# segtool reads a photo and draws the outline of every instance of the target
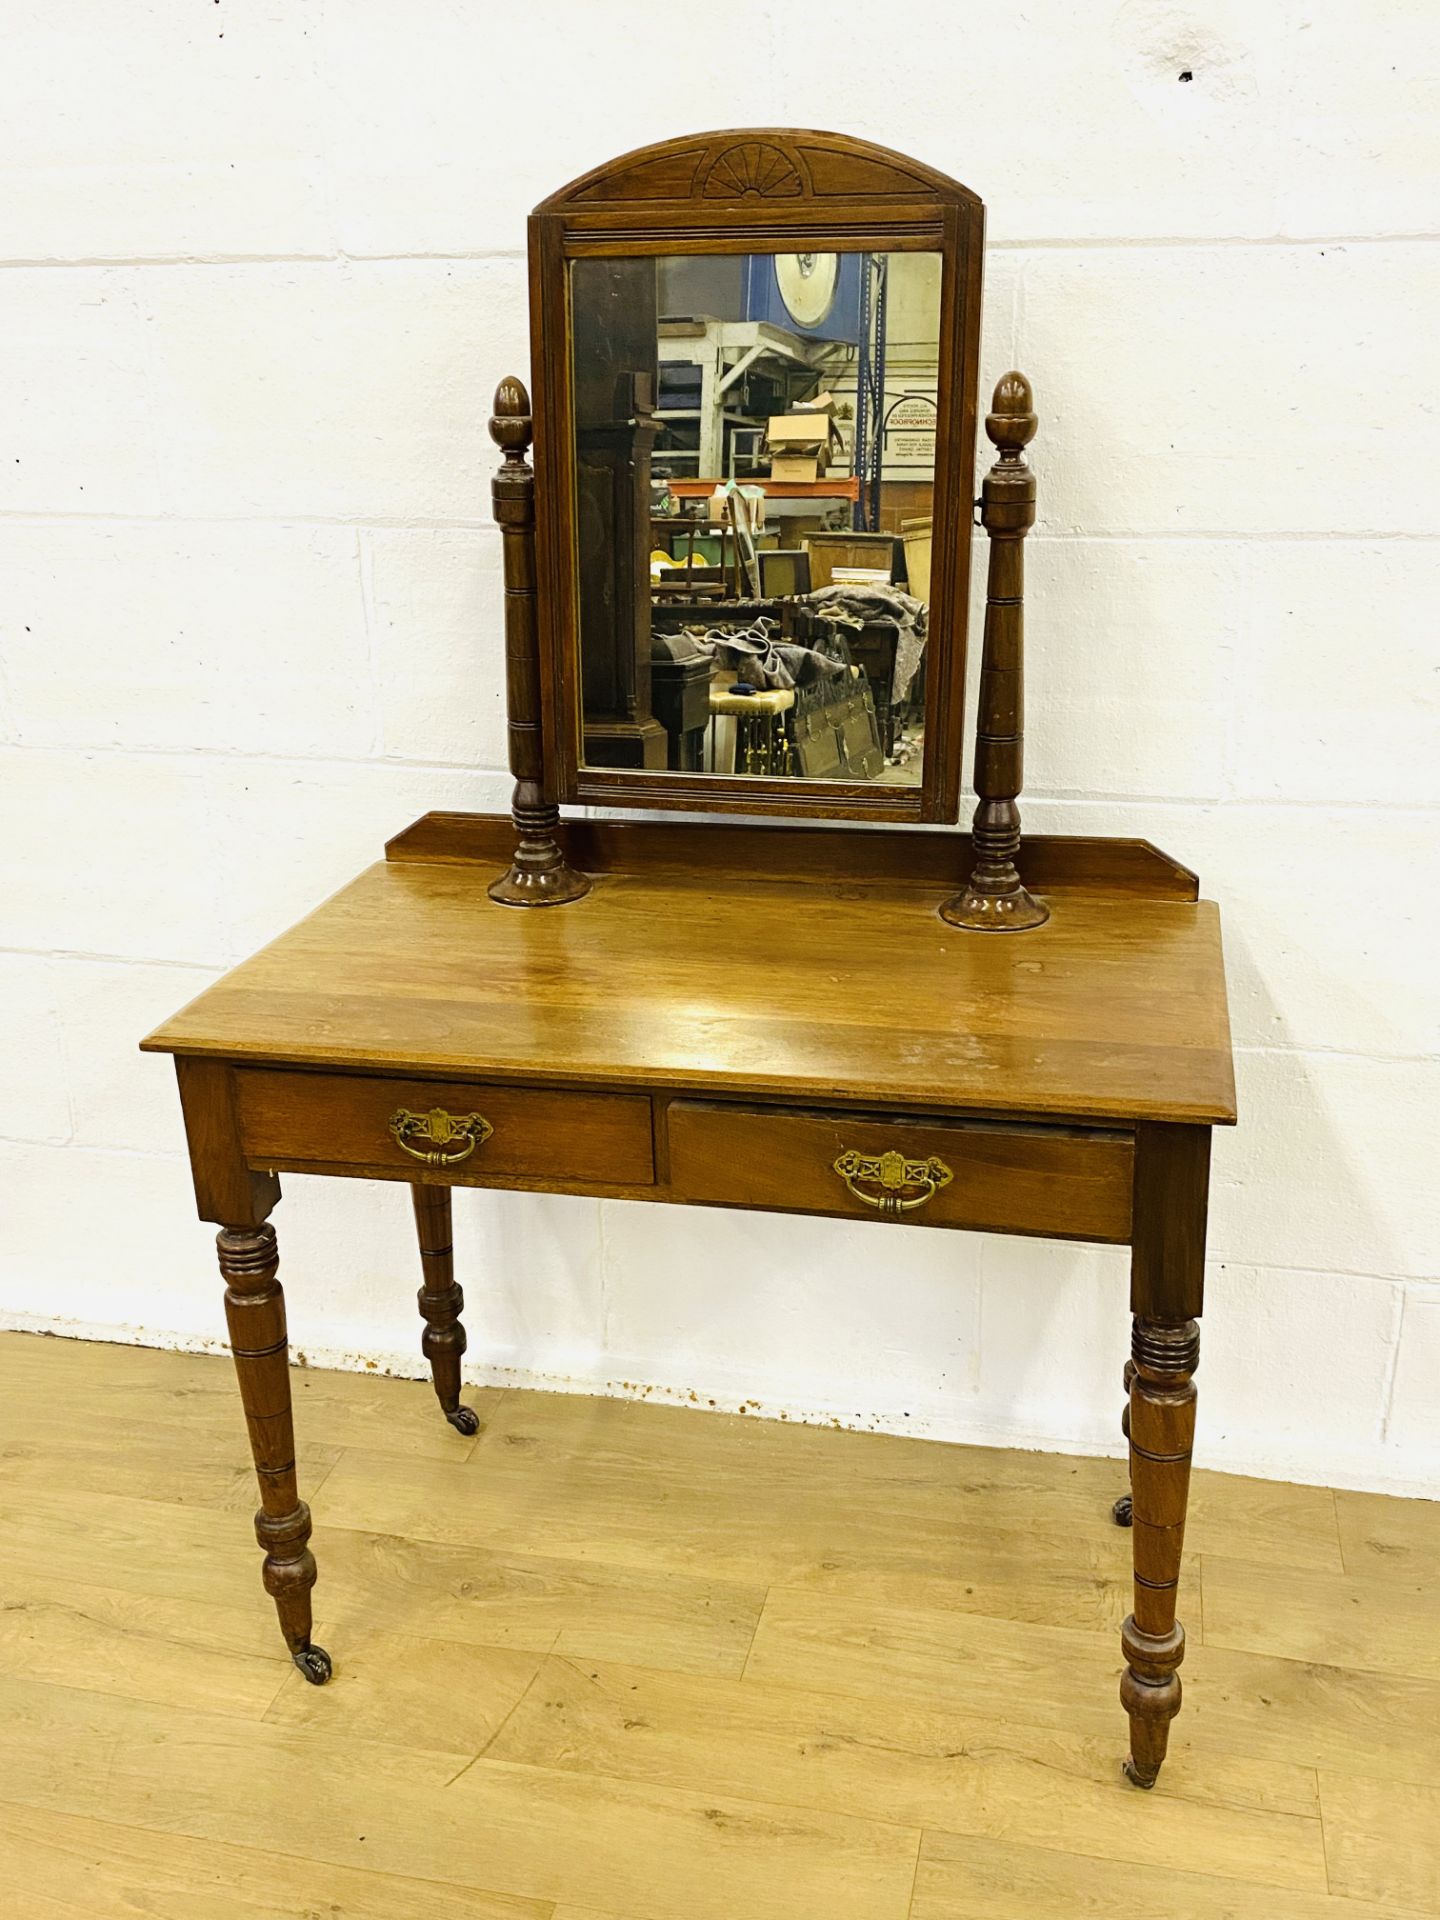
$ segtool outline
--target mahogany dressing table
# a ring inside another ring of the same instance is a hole
[[[980,509],[991,542],[971,832],[915,832],[958,814],[983,214],[975,197],[917,161],[832,134],[767,130],[702,135],[638,151],[571,184],[531,218],[533,360],[539,386],[533,435],[526,391],[502,381],[491,431],[505,454],[493,487],[505,562],[513,816],[430,814],[398,835],[384,859],[146,1039],[175,1058],[200,1217],[216,1224],[226,1315],[261,1493],[256,1525],[282,1632],[301,1673],[323,1683],[330,1656],[311,1640],[310,1516],[297,1484],[282,1290],[271,1214],[286,1170],[411,1185],[423,1275],[423,1344],[444,1418],[473,1434],[475,1415],[461,1401],[462,1293],[453,1276],[449,1190],[458,1185],[832,1215],[870,1224],[1018,1233],[1131,1247],[1132,1359],[1125,1369],[1131,1493],[1116,1504],[1120,1524],[1134,1524],[1134,1606],[1122,1632],[1130,1779],[1151,1786],[1179,1703],[1184,1634],[1175,1616],[1194,1418],[1211,1129],[1236,1117],[1216,907],[1198,899],[1195,876],[1147,844],[1123,839],[1029,838],[1021,844],[1022,539],[1034,519],[1035,486],[1023,452],[1036,426],[1028,382],[1008,374],[997,387]],[[668,566],[718,541],[720,590],[689,634],[697,671],[732,707],[768,685],[794,692],[761,771],[691,751],[678,763],[650,696],[673,593],[651,590]],[[848,525],[868,533],[886,568],[756,620],[749,553],[762,511],[800,505],[778,529],[787,552]],[[873,709],[844,587],[877,593],[902,634],[924,626],[920,665],[877,773]],[[736,426],[810,411],[840,421],[848,485],[820,470],[799,492],[749,469]],[[889,436],[884,423],[897,384],[911,396],[932,381],[935,436]],[[560,818],[559,803],[688,814],[672,822]],[[688,518],[698,479],[715,481],[702,535]],[[927,521],[932,564],[922,572],[916,524]],[[813,778],[817,741],[836,772]]]

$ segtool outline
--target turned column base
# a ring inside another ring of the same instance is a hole
[[[972,885],[940,908],[940,916],[950,924],[973,931],[1021,931],[1040,926],[1050,918],[1050,910],[1019,884],[1010,892],[994,893],[979,890]]]
[[[591,890],[590,878],[569,865],[554,835],[559,824],[558,807],[544,804],[528,805],[518,801],[513,813],[519,842],[510,869],[488,887],[489,897],[499,904],[530,907],[563,904],[581,898]]]
[[[542,906],[561,904],[581,898],[591,890],[591,880],[558,858],[554,866],[538,869],[521,865],[517,860],[506,873],[490,884],[487,891],[490,898],[500,904],[516,906]]]
[[[950,924],[972,931],[1024,931],[1043,925],[1050,917],[1050,908],[1035,898],[1022,883],[1017,866],[1021,843],[1021,819],[1013,793],[1007,796],[987,795],[978,803],[970,835],[976,859],[964,890],[940,908],[940,916]],[[1008,744],[1018,753],[1018,736]],[[989,742],[991,750],[1006,742]],[[977,782],[979,786],[981,762],[977,762]],[[1018,783],[1018,760],[1014,772]]]

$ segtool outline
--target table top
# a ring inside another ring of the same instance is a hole
[[[598,873],[588,897],[563,906],[526,910],[492,904],[485,887],[505,863],[404,853],[372,868],[161,1026],[143,1044],[149,1050],[271,1064],[657,1090],[894,1109],[1229,1124],[1236,1113],[1217,908],[1204,900],[1053,887],[1049,923],[1025,934],[967,934],[937,917],[957,883],[933,873],[935,839],[915,875],[842,873],[841,838],[821,830],[819,871],[784,876],[680,857],[702,830],[690,829],[666,856]],[[628,828],[633,842],[667,828]]]

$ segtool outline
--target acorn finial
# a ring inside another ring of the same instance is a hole
[[[491,437],[504,453],[507,461],[520,461],[531,443],[533,432],[530,398],[523,383],[515,376],[508,376],[499,383],[494,396],[494,411],[488,424]]]
[[[1029,381],[1017,370],[1003,375],[995,387],[991,410],[986,419],[987,435],[1004,457],[1018,458],[1037,431],[1038,420],[1033,410],[1033,394]]]

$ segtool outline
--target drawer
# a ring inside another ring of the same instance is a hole
[[[534,1183],[545,1185],[652,1185],[654,1178],[651,1106],[648,1097],[455,1081],[410,1080],[241,1068],[236,1073],[238,1109],[248,1162],[264,1168],[347,1168],[414,1177],[424,1170],[451,1172],[461,1184]],[[393,1121],[405,1136],[405,1146],[395,1136]]]
[[[862,1116],[831,1112],[766,1110],[678,1100],[667,1109],[672,1197],[683,1200],[1123,1243],[1130,1235],[1133,1137],[1119,1131],[1053,1126]]]

